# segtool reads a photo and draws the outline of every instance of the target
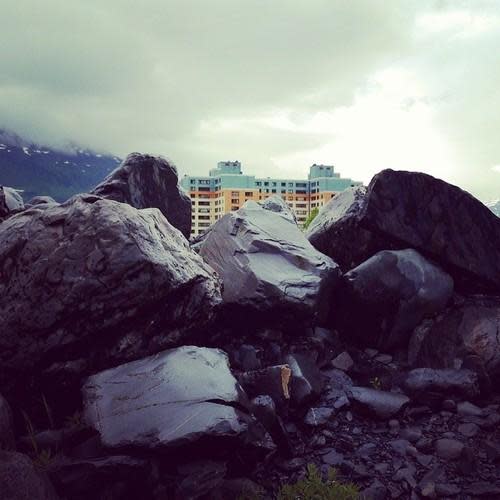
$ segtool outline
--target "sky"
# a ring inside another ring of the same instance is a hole
[[[368,183],[374,174],[385,168],[426,172],[458,185],[486,201],[500,197],[500,0],[452,0],[43,0],[2,0],[2,28],[0,34],[0,126],[38,142],[60,147],[71,141],[93,149],[123,156],[132,151],[160,154],[175,162],[181,174],[204,175],[220,160],[240,160],[247,174],[304,178],[312,163],[333,164],[341,175]]]

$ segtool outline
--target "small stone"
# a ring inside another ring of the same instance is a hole
[[[325,436],[321,434],[322,435],[316,435],[312,438],[310,443],[312,448],[323,448],[326,444],[326,440]]]
[[[384,364],[388,364],[392,362],[393,358],[391,355],[387,354],[379,354],[373,359],[379,363]]]
[[[378,353],[379,352],[375,349],[371,348],[366,348],[364,351],[366,355],[370,358],[374,358]]]
[[[334,413],[334,409],[325,407],[321,407],[319,408],[310,408],[308,411],[304,420],[305,424],[312,427],[317,427],[325,425]]]
[[[380,474],[385,474],[388,472],[389,468],[389,464],[387,463],[378,463],[374,466],[374,470]]]
[[[361,409],[376,416],[381,419],[389,419],[397,414],[407,406],[410,401],[408,397],[402,394],[363,387],[352,387],[348,394],[352,404],[356,404]]]
[[[306,463],[305,459],[298,457],[287,460],[280,460],[276,461],[277,467],[284,472],[294,472],[299,470],[305,467]]]
[[[406,455],[406,453],[407,449],[410,444],[409,441],[402,439],[397,439],[399,440],[394,440],[389,442],[390,447],[397,453],[402,456]]]
[[[448,432],[444,432],[442,435],[443,438],[452,439],[456,438],[455,437],[455,433],[450,431]]]
[[[350,404],[349,400],[345,394],[342,394],[333,404],[333,408],[337,410],[339,410],[345,407],[348,407]]]
[[[475,416],[479,417],[483,416],[483,410],[475,405],[467,401],[463,402],[458,403],[457,408],[457,412],[459,415],[470,416]]]
[[[488,482],[483,481],[474,483],[467,487],[466,492],[471,495],[476,496],[487,496],[497,498],[499,498],[494,495],[500,495],[500,487],[494,485]]]
[[[344,455],[340,453],[338,453],[335,449],[331,449],[329,452],[322,456],[322,461],[326,464],[332,466],[340,466],[344,461]]]
[[[436,452],[439,457],[446,460],[455,460],[459,458],[464,448],[464,444],[459,441],[452,439],[443,438],[436,441],[435,446]]]
[[[405,481],[411,488],[415,488],[417,485],[417,483],[414,476],[416,472],[416,468],[410,464],[408,467],[402,468],[397,471],[393,477],[394,481],[400,482]]]
[[[416,448],[420,451],[425,452],[432,450],[433,446],[433,442],[432,439],[423,437],[415,444]]]
[[[387,497],[387,489],[384,485],[377,481],[375,481],[371,486],[361,491],[360,497],[364,500],[385,500]]]
[[[442,409],[446,411],[453,412],[455,412],[457,408],[457,405],[455,401],[450,399],[446,399],[448,400],[444,400],[442,404]]]
[[[441,497],[447,497],[454,496],[458,495],[461,491],[460,487],[457,486],[452,484],[446,483],[438,483],[435,487],[436,494],[440,496]]]
[[[495,462],[500,461],[500,442],[497,442],[485,441],[483,445],[486,453],[486,455],[489,461]]]
[[[331,363],[334,368],[347,372],[352,369],[353,365],[354,367],[354,362],[351,357],[347,351],[343,352],[333,359]]]
[[[419,453],[415,457],[419,464],[425,467],[428,467],[431,463],[433,459],[433,456],[431,455],[427,455]]]
[[[377,448],[375,444],[373,443],[366,443],[359,447],[356,452],[357,455],[364,458],[368,457],[374,453],[375,453]]]
[[[412,443],[416,443],[422,436],[422,432],[420,429],[416,428],[405,428],[400,431],[400,436],[404,439],[408,440]]]
[[[463,423],[458,426],[458,432],[464,436],[467,437],[474,437],[479,431],[479,426],[473,423]]]

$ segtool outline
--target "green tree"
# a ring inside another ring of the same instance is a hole
[[[308,217],[304,223],[303,228],[306,229],[308,228],[311,223],[318,214],[319,213],[319,209],[317,208],[313,208]]]

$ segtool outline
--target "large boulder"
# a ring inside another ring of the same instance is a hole
[[[308,238],[318,249],[342,264],[357,265],[379,250],[413,248],[436,262],[453,277],[457,286],[461,290],[476,292],[489,291],[500,292],[500,220],[485,205],[463,190],[426,174],[402,171],[384,170],[373,178],[364,196],[362,190],[356,191],[349,201],[340,196],[334,197],[311,225],[308,232]],[[346,257],[352,254],[352,262]]]
[[[61,205],[54,205],[41,209],[34,207],[12,217],[0,225],[0,386],[11,402],[33,384],[44,382],[46,393],[53,392],[62,403],[59,391],[76,378],[78,384],[83,375],[180,344],[198,334],[206,334],[206,325],[212,318],[214,307],[220,303],[220,283],[213,270],[193,251],[179,231],[171,226],[158,209],[138,210],[128,205],[104,199],[94,195],[79,195]]]
[[[451,277],[412,249],[396,251],[381,251],[344,275],[343,286],[338,293],[338,309],[333,315],[341,332],[351,340],[357,341],[360,345],[374,347],[384,350],[400,347],[407,344],[413,330],[426,316],[431,316],[445,308],[453,292],[453,281]]]
[[[24,209],[24,205],[23,200],[20,194],[15,190],[11,188],[3,186],[0,186],[0,222],[12,214]]]
[[[255,422],[250,416],[240,409],[249,406],[243,391],[230,371],[227,355],[219,349],[185,346],[166,351],[104,371],[90,377],[83,387],[85,420],[99,432],[104,446],[111,448],[127,448],[139,450],[164,450],[188,447],[195,444],[198,460],[203,454],[203,445],[209,445],[206,451],[217,454],[217,447],[225,448],[224,443],[231,442],[243,443]]]
[[[228,311],[248,314],[245,320],[246,326],[259,322],[267,326],[274,325],[297,327],[304,324],[311,324],[322,315],[327,305],[330,293],[338,281],[339,267],[328,257],[319,252],[310,244],[289,214],[288,208],[280,198],[276,197],[262,205],[249,201],[236,212],[225,215],[213,226],[201,244],[200,255],[219,273],[223,281],[223,299]]]
[[[114,171],[91,192],[104,198],[129,204],[139,209],[146,208],[158,208],[172,225],[180,230],[185,237],[189,238],[191,230],[191,200],[178,184],[178,176],[176,167],[164,158],[137,153],[130,153],[118,168]]]
[[[5,500],[56,500],[59,498],[56,494],[53,487],[45,474],[40,471],[27,456],[16,452],[0,451],[0,499]]]
[[[425,321],[414,331],[409,346],[409,362],[415,366],[441,368],[459,368],[463,367],[477,369],[481,372],[481,367],[491,376],[497,376],[500,372],[500,298],[481,296],[477,296],[457,301],[448,309],[434,319]],[[482,365],[477,367],[477,360]]]

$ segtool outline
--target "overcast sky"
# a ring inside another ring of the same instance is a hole
[[[500,1],[344,0],[1,0],[0,63],[0,125],[52,146],[72,140],[89,147],[122,155],[135,151],[163,154],[175,162],[181,173],[204,174],[220,159],[240,159],[247,173],[302,178],[311,163],[334,164],[342,175],[366,182],[382,168],[420,170],[448,180],[486,200],[500,197]]]

